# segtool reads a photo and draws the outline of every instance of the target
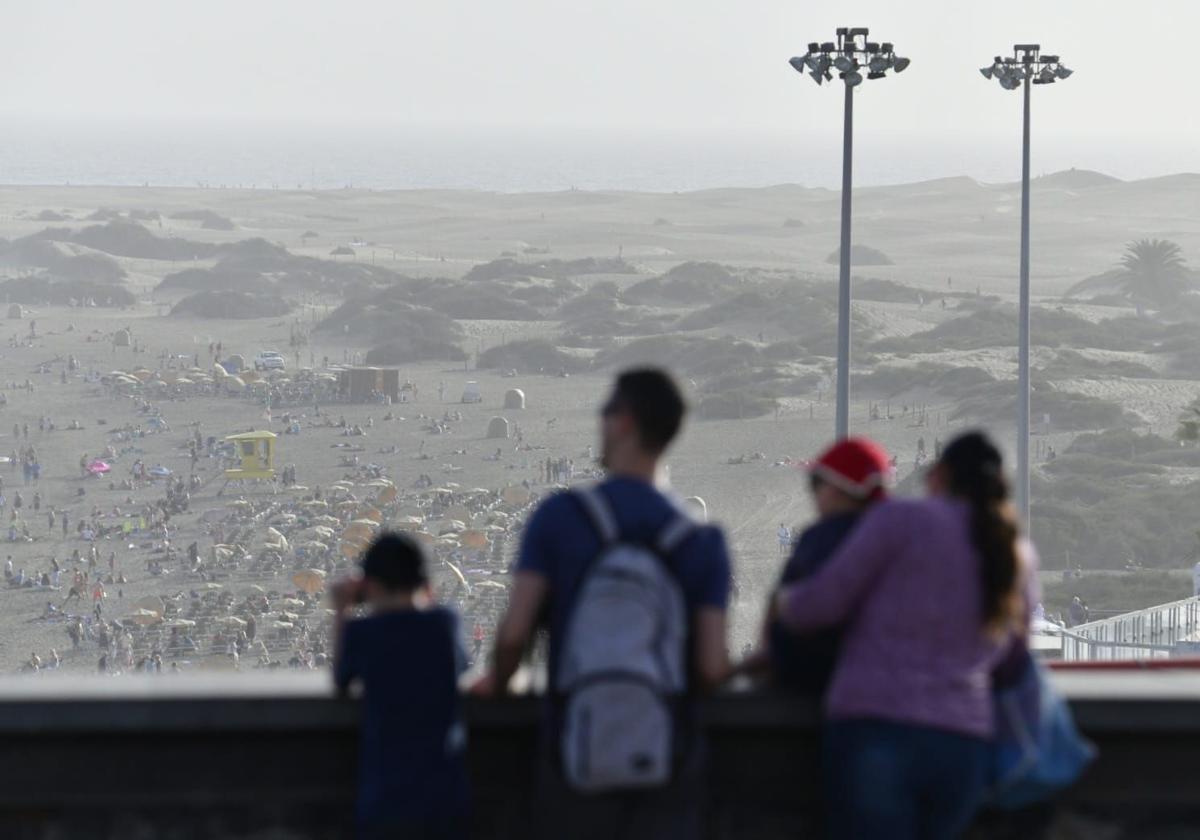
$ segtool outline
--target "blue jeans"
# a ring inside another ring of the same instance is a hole
[[[969,826],[985,791],[990,750],[987,740],[933,728],[874,720],[852,720],[827,722],[823,735],[823,780],[826,786],[828,836],[837,840],[947,840],[958,836]]]

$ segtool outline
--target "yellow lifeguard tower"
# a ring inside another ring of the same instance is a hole
[[[223,470],[226,480],[222,490],[232,481],[271,479],[275,478],[274,461],[274,454],[276,434],[268,431],[254,431],[228,436],[224,439],[234,445],[234,455],[237,465]]]

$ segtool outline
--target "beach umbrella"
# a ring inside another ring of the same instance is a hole
[[[217,619],[217,623],[224,625],[243,627],[247,625],[247,621],[235,616],[225,616]]]
[[[280,601],[281,605],[289,608],[298,609],[305,607],[306,603],[302,600],[297,598],[285,598]]]
[[[165,606],[163,599],[157,596],[149,595],[138,599],[134,603],[134,608],[149,610],[161,616],[164,612]]]
[[[162,621],[162,617],[160,613],[152,610],[139,608],[130,613],[126,618],[134,623],[145,626],[155,624]]]
[[[206,592],[222,590],[224,588],[222,584],[211,582],[206,582],[195,588],[200,591],[206,591]]]
[[[475,583],[475,587],[481,587],[492,588],[500,590],[506,590],[507,586],[501,582],[489,580],[485,580],[483,581],[479,581]]]
[[[192,620],[179,618],[175,618],[164,622],[164,626],[169,627],[189,628],[196,626],[196,622]]]
[[[307,593],[312,594],[322,591],[325,587],[326,575],[324,571],[316,569],[307,569],[300,571],[293,575],[292,582],[301,590]]]
[[[272,625],[274,629],[284,629],[289,630],[293,628],[294,624],[290,622],[282,621],[275,621]]]
[[[465,547],[476,549],[485,548],[489,542],[488,538],[484,532],[479,530],[469,530],[462,533],[460,536],[462,543]]]
[[[388,505],[395,501],[398,495],[397,487],[392,486],[381,488],[376,497],[376,504],[383,505]]]
[[[523,505],[528,503],[531,497],[531,493],[527,490],[521,487],[512,486],[504,489],[501,495],[503,502],[508,505],[517,506]]]
[[[465,589],[469,592],[471,587],[461,570],[452,562],[448,560],[443,560],[443,562],[454,574],[458,581],[462,584]]]
[[[262,586],[258,584],[252,584],[247,588],[260,594],[266,594],[266,589]]]
[[[372,531],[364,526],[352,524],[343,531],[341,537],[343,541],[358,543],[364,543],[370,540],[372,535]]]
[[[88,464],[86,468],[88,473],[92,475],[99,475],[109,473],[112,467],[107,462],[97,459]]]
[[[451,519],[446,521],[439,529],[439,535],[443,535],[455,533],[460,533],[466,530],[466,525],[460,520]]]
[[[358,513],[359,518],[371,521],[378,525],[381,524],[383,519],[382,514],[377,508],[367,506],[360,510],[359,515]]]

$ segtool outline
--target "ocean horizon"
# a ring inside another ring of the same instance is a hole
[[[837,189],[841,181],[841,146],[807,138],[634,135],[598,136],[584,132],[508,132],[375,129],[329,131],[229,126],[219,131],[168,127],[90,130],[71,125],[24,127],[11,123],[0,131],[0,184],[11,186],[48,185],[301,189],[454,189],[514,193],[570,190],[676,192],[721,188],[748,188],[790,184]],[[1020,179],[1020,138],[990,138],[984,142],[897,139],[867,133],[857,138],[853,164],[855,187],[882,186],[961,176],[987,183],[1008,183]],[[1102,143],[1034,143],[1033,175],[1074,168],[1095,170],[1126,181],[1200,170],[1200,151],[1190,144],[1163,142],[1152,146],[1126,141]]]

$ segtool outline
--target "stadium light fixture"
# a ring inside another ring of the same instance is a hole
[[[792,58],[789,63],[798,72],[809,75],[819,85],[832,80],[831,68],[837,71],[844,84],[843,165],[838,310],[836,437],[841,440],[849,436],[849,418],[851,289],[850,274],[853,111],[853,91],[867,80],[885,79],[889,72],[902,73],[911,63],[907,57],[896,56],[894,43],[868,41],[869,29],[843,27],[836,30],[836,41],[808,44],[807,52],[802,56]]]
[[[992,66],[981,71],[985,78],[995,79],[1005,91],[1022,87],[1024,92],[1023,118],[1021,233],[1019,284],[1017,463],[1016,497],[1021,520],[1028,530],[1030,519],[1030,351],[1030,121],[1032,84],[1043,85],[1068,78],[1074,72],[1062,65],[1058,55],[1043,55],[1039,44],[1016,44],[1011,56],[996,56]]]

